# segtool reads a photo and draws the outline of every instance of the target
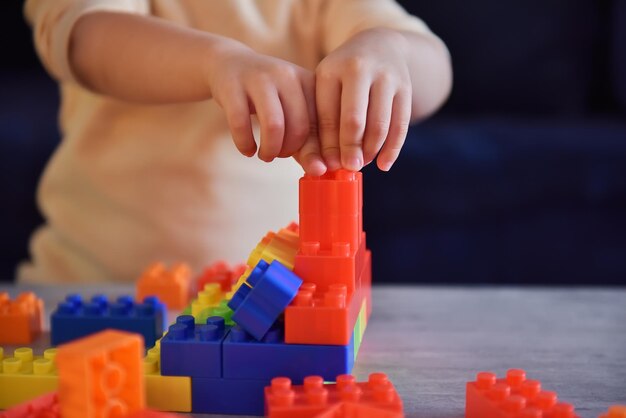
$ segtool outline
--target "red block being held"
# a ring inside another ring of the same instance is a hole
[[[519,369],[512,369],[507,372],[505,379],[496,379],[496,374],[489,372],[479,372],[475,381],[466,384],[466,418],[580,418],[575,414],[574,407],[570,404],[557,402],[557,393],[542,390],[540,381],[534,380],[527,380],[525,372]]]
[[[362,228],[362,174],[358,172],[352,172],[344,170],[338,170],[327,173],[320,177],[305,175],[299,181],[299,192],[300,238],[301,242],[318,242],[322,251],[330,251],[334,243],[342,242],[348,244],[351,252],[355,252],[360,244]]]

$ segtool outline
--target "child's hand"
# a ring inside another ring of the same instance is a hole
[[[407,59],[407,41],[398,33],[384,28],[360,32],[324,58],[316,69],[316,95],[317,113],[322,155],[328,168],[332,170],[342,167],[351,170],[359,170],[378,155],[377,164],[381,170],[387,171],[396,160],[405,140],[411,116],[412,96],[412,85]]]
[[[210,58],[208,74],[212,96],[225,112],[235,145],[242,154],[252,157],[257,149],[249,115],[256,114],[260,123],[261,135],[258,155],[261,160],[269,162],[278,157],[289,157],[301,149],[309,134],[311,127],[316,130],[315,109],[314,74],[306,69],[282,60],[260,54],[245,46],[236,42],[229,42]]]

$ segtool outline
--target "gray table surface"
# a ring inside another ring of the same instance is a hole
[[[573,403],[582,418],[595,418],[611,404],[626,404],[626,289],[602,289],[451,287],[374,287],[373,297],[374,309],[354,371],[359,380],[366,379],[369,373],[379,371],[388,373],[404,401],[406,417],[440,418],[460,418],[464,416],[465,382],[472,379],[477,371],[490,370],[502,375],[508,368],[525,368],[528,376],[542,381],[544,388],[556,391],[561,400]],[[105,293],[114,296],[131,292],[131,287],[96,288],[92,287],[30,288],[44,299],[49,310],[70,291],[86,295]],[[8,291],[13,297],[26,287],[0,287],[0,291]],[[45,334],[35,345],[37,352],[48,346],[48,339]]]

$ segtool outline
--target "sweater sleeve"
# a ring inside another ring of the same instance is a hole
[[[323,2],[322,19],[323,49],[326,54],[338,47],[353,35],[364,30],[379,27],[429,34],[430,30],[422,20],[409,14],[397,3],[393,0],[328,0]]]
[[[73,28],[78,19],[85,14],[98,11],[122,12],[142,14],[149,14],[149,0],[26,0],[24,8],[24,15],[33,29],[33,36],[36,51],[47,71],[56,79],[60,81],[76,81],[69,62],[70,35]]]

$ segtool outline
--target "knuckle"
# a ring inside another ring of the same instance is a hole
[[[319,129],[323,131],[336,131],[338,128],[337,121],[333,118],[327,118],[321,117],[318,122]]]
[[[267,132],[271,135],[274,135],[282,133],[284,129],[284,123],[281,119],[274,117],[270,118],[268,118],[265,122],[265,128]]]
[[[360,115],[356,113],[348,113],[343,119],[343,125],[348,131],[353,132],[357,132],[361,130],[364,126],[365,122],[364,118]]]
[[[305,138],[309,135],[310,131],[310,126],[307,124],[296,124],[291,130],[291,135],[297,139],[301,140]]]
[[[244,131],[247,129],[249,121],[248,117],[244,117],[240,115],[235,115],[230,117],[230,126],[233,131],[240,132]]]
[[[367,130],[368,128],[369,133],[374,139],[378,140],[385,137],[388,131],[390,120],[375,120],[373,121],[368,121],[368,125]]]
[[[356,55],[349,58],[347,60],[345,67],[348,71],[349,73],[354,74],[359,74],[365,69],[366,63],[364,58],[360,56]]]
[[[335,78],[335,73],[331,66],[327,65],[324,61],[316,68],[315,75],[317,79],[319,79],[323,81],[330,80]]]
[[[327,155],[338,155],[340,150],[338,146],[334,145],[323,145],[321,148],[321,150],[322,154]]]

